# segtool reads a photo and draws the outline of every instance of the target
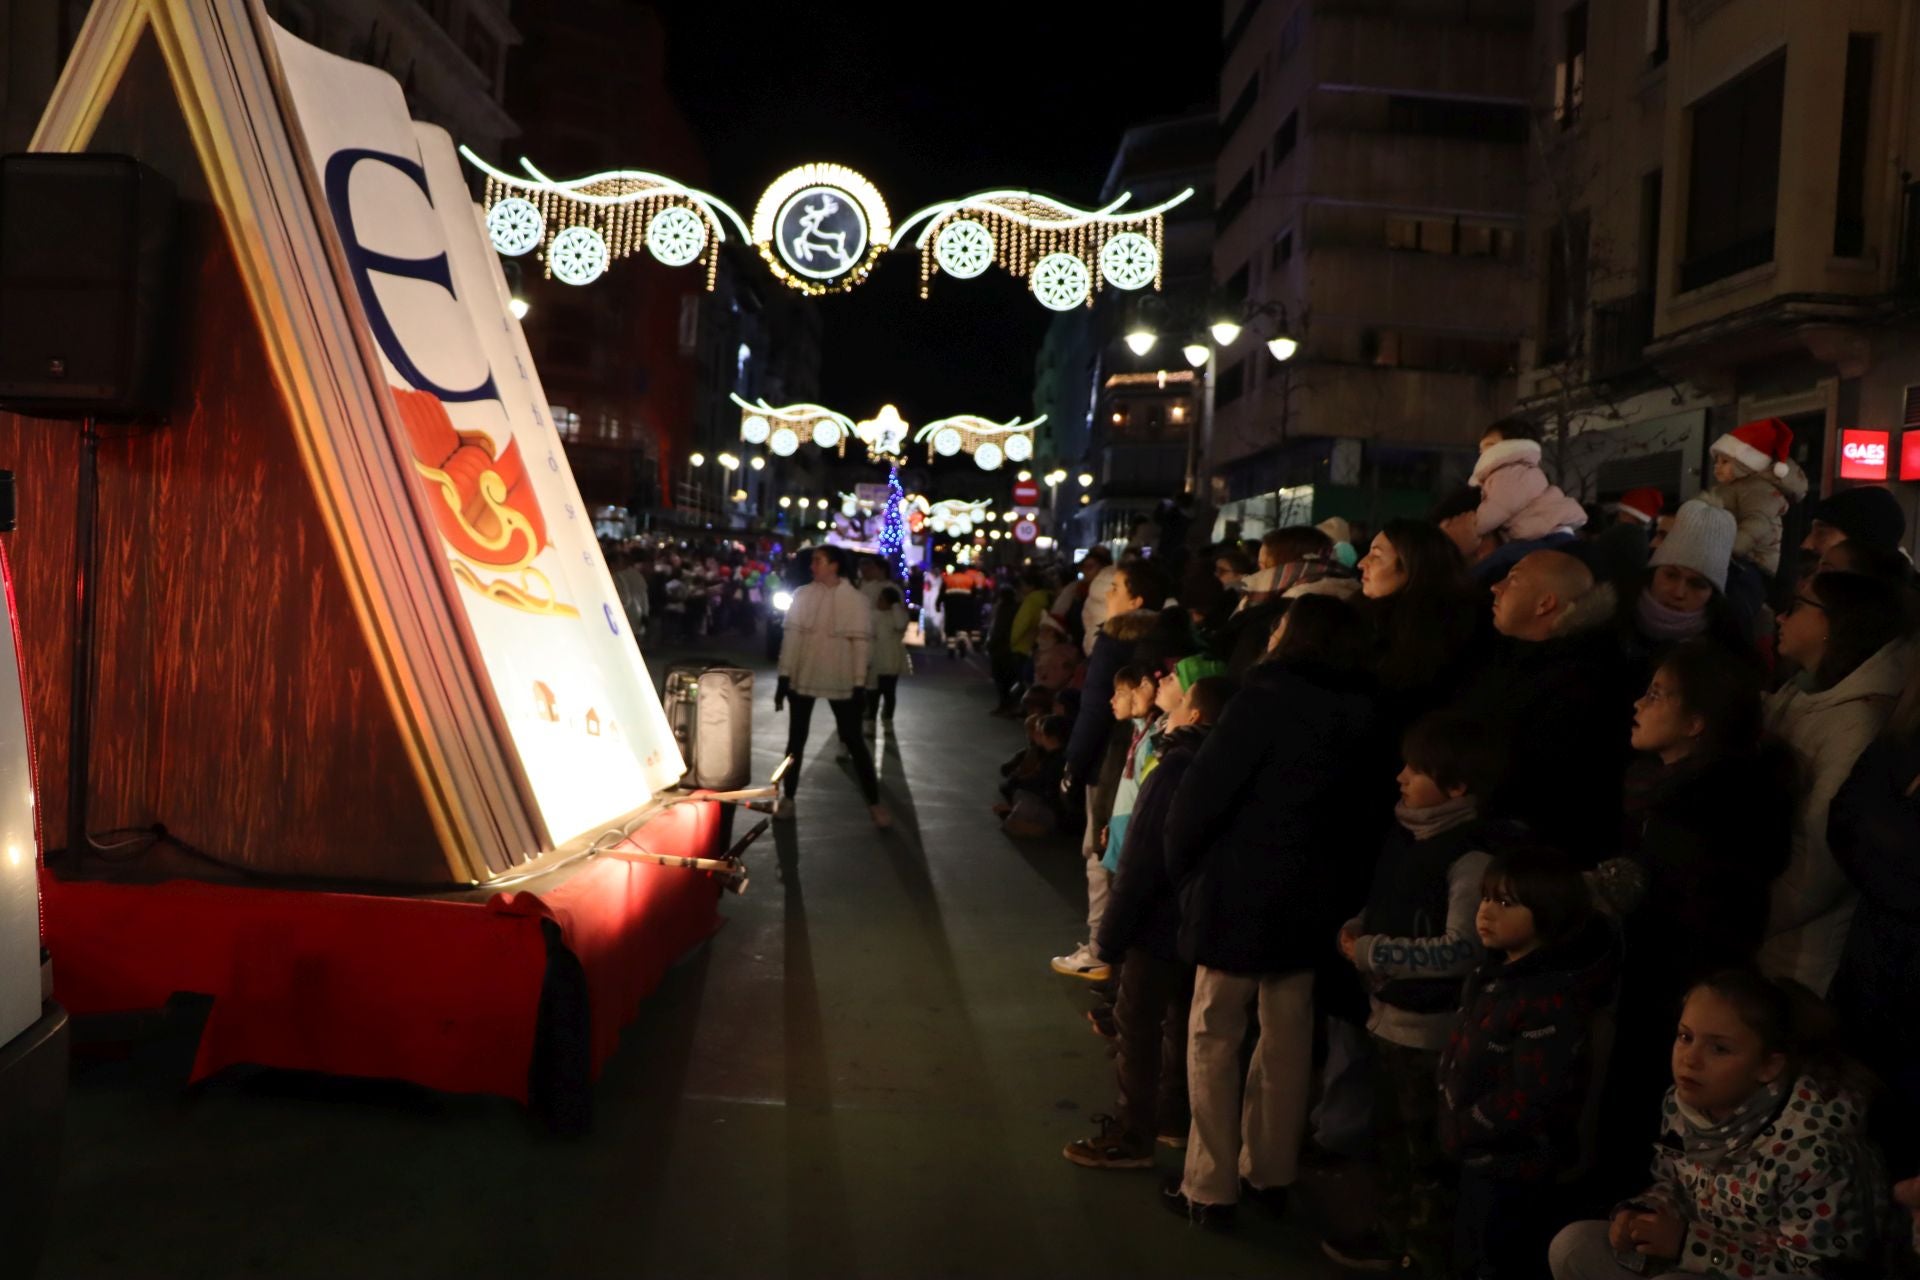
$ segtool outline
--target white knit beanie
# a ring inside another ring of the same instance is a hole
[[[1709,580],[1718,592],[1725,593],[1728,568],[1736,535],[1736,520],[1729,511],[1696,499],[1685,502],[1677,509],[1672,527],[1648,561],[1651,566],[1673,565],[1690,570]]]

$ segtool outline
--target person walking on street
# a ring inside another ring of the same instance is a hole
[[[784,779],[784,794],[775,807],[775,818],[790,820],[794,815],[794,799],[815,702],[823,698],[828,700],[839,736],[852,763],[876,827],[890,827],[892,818],[880,799],[872,757],[861,731],[860,692],[867,674],[874,627],[873,610],[866,598],[843,577],[849,556],[843,548],[829,546],[814,549],[811,561],[812,581],[795,592],[787,614],[779,662],[775,710],[791,701],[787,753],[791,761]]]

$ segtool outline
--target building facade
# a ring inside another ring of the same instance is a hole
[[[1522,232],[1530,138],[1527,82],[1534,0],[1228,0],[1224,15],[1213,261],[1217,309],[1255,317],[1238,340],[1214,352],[1214,393],[1206,460],[1221,531],[1231,521],[1250,534],[1284,520],[1339,514],[1367,525],[1429,504],[1434,490],[1465,475],[1480,428],[1511,407],[1525,326]],[[1285,363],[1268,355],[1264,340],[1284,331],[1300,345]]]
[[[1780,5],[1761,0],[1636,0],[1615,4],[1542,0],[1535,19],[1534,108],[1543,142],[1534,155],[1528,206],[1532,327],[1520,384],[1521,407],[1542,421],[1568,486],[1590,500],[1608,500],[1629,486],[1653,483],[1677,500],[1706,484],[1707,447],[1718,434],[1754,417],[1781,417],[1795,430],[1794,454],[1818,494],[1858,480],[1886,481],[1901,497],[1914,527],[1920,460],[1920,220],[1916,220],[1914,66],[1920,9],[1912,0],[1853,0],[1821,5]],[[1906,434],[1915,457],[1900,476]]]

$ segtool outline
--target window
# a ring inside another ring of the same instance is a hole
[[[1280,235],[1273,243],[1270,264],[1271,269],[1280,269],[1290,262],[1293,252],[1293,233],[1289,231]]]
[[[1255,72],[1221,121],[1220,138],[1223,143],[1232,137],[1257,104],[1259,93],[1259,75]]]
[[[1650,295],[1657,290],[1659,282],[1659,245],[1663,191],[1663,175],[1661,170],[1655,170],[1642,179],[1638,276],[1638,285],[1641,292]]]
[[[1290,114],[1274,133],[1270,149],[1272,166],[1276,169],[1288,159],[1297,144],[1298,123],[1296,110]]]
[[[1240,398],[1245,388],[1245,360],[1233,364],[1218,375],[1215,387],[1215,400],[1217,405],[1223,406]]]
[[[1583,335],[1588,293],[1588,215],[1582,212],[1554,223],[1549,233],[1545,297],[1539,360],[1544,364],[1565,360],[1577,352],[1577,338]]]
[[[1562,18],[1562,57],[1555,69],[1554,119],[1563,130],[1572,129],[1578,122],[1584,102],[1585,60],[1587,49],[1588,5],[1586,0],[1580,0],[1565,11]]]
[[[1649,68],[1663,65],[1667,60],[1670,52],[1668,32],[1669,0],[1648,0],[1648,18],[1647,47]]]
[[[1526,142],[1528,127],[1526,108],[1523,104],[1479,102],[1411,95],[1393,95],[1388,100],[1388,127],[1391,132],[1418,136],[1455,138],[1501,143],[1518,144]]]
[[[1836,214],[1832,252],[1839,257],[1859,257],[1865,252],[1865,214],[1868,134],[1871,117],[1871,98],[1876,39],[1870,35],[1853,34],[1848,37],[1843,94],[1843,110],[1839,146]]]
[[[1503,224],[1438,216],[1388,215],[1385,226],[1385,241],[1388,248],[1439,254],[1506,259],[1513,257],[1516,240],[1514,228]]]
[[[1513,258],[1516,241],[1516,230],[1511,226],[1463,220],[1456,225],[1457,253],[1463,256],[1492,258],[1506,260]]]
[[[1685,257],[1679,268],[1679,290],[1684,292],[1773,260],[1786,58],[1784,52],[1701,100],[1693,109]]]
[[[1223,231],[1231,225],[1252,199],[1252,174],[1249,170],[1234,186],[1216,208],[1215,220],[1217,232]]]

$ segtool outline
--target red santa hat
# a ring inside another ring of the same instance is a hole
[[[1664,495],[1659,489],[1652,487],[1641,487],[1628,490],[1617,503],[1617,508],[1620,513],[1630,516],[1644,524],[1650,524],[1664,510]]]
[[[1793,441],[1792,429],[1778,417],[1749,422],[1715,439],[1710,450],[1745,466],[1750,472],[1785,477],[1791,469],[1789,454]]]

